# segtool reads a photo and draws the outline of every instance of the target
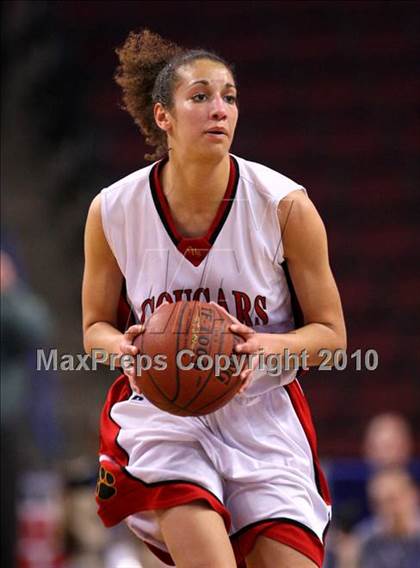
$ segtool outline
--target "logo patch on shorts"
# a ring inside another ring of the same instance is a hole
[[[114,496],[117,491],[114,486],[115,484],[115,478],[113,474],[106,470],[101,466],[99,470],[99,473],[96,488],[96,494],[99,499],[105,500],[110,498]]]

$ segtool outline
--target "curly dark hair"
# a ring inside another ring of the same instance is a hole
[[[175,44],[148,30],[144,29],[138,33],[130,32],[122,47],[115,49],[120,62],[115,74],[115,80],[122,89],[124,106],[139,127],[148,145],[153,146],[155,150],[153,154],[145,154],[145,159],[151,161],[158,160],[168,152],[167,139],[166,133],[159,128],[155,122],[153,109],[156,102],[160,102],[164,107],[171,109],[173,105],[173,94],[179,80],[177,71],[181,66],[200,59],[207,59],[223,64],[231,73],[235,79],[234,67],[215,53],[202,49],[184,49]]]

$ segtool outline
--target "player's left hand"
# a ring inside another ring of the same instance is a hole
[[[255,355],[252,359],[252,365],[241,372],[240,377],[243,382],[241,387],[238,392],[239,395],[244,392],[248,387],[252,380],[252,375],[258,364],[258,359],[257,355],[261,352],[261,346],[258,340],[258,334],[251,328],[243,324],[220,305],[214,302],[209,302],[215,305],[227,315],[231,319],[232,323],[230,330],[234,333],[241,336],[245,341],[245,342],[236,346],[235,351],[238,353],[243,353],[247,355]]]
[[[235,351],[239,354],[243,354],[251,356],[252,363],[250,368],[242,372],[240,376],[245,375],[244,383],[243,384],[238,392],[240,393],[244,392],[251,382],[253,377],[252,375],[258,365],[259,355],[265,351],[261,344],[260,339],[260,334],[251,328],[235,319],[237,323],[233,323],[230,327],[231,331],[241,336],[245,340],[244,343],[239,344],[235,347]]]

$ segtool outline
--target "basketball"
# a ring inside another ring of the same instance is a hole
[[[235,345],[244,342],[243,338],[231,332],[229,328],[232,322],[228,315],[215,305],[196,301],[183,301],[164,305],[147,320],[144,333],[137,337],[134,343],[141,355],[147,355],[149,361],[159,362],[158,356],[165,364],[154,364],[149,368],[142,370],[138,377],[142,393],[149,401],[162,410],[180,416],[198,416],[211,413],[223,406],[238,392],[242,382],[231,357],[234,353]]]

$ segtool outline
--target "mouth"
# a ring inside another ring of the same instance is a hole
[[[209,134],[222,137],[223,136],[227,136],[227,132],[223,129],[219,129],[216,128],[208,130],[204,133]]]

